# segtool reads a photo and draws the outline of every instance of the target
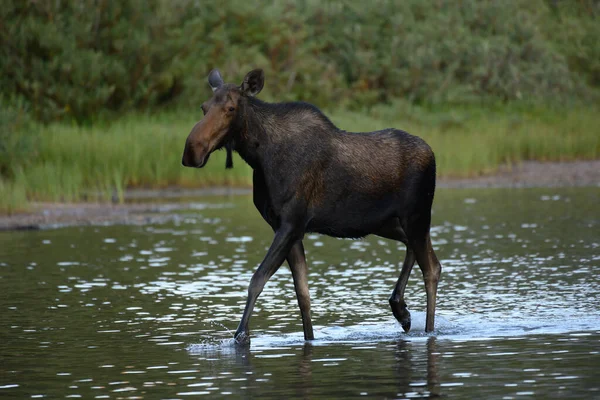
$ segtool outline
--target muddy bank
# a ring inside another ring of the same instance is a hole
[[[454,188],[503,187],[509,188],[536,187],[551,187],[600,186],[600,159],[591,161],[557,162],[538,162],[528,161],[513,167],[501,167],[499,171],[493,175],[464,179],[440,179],[437,187]]]
[[[126,193],[124,204],[110,203],[32,203],[30,212],[11,215],[0,215],[0,231],[13,230],[27,230],[50,229],[66,226],[81,225],[132,224],[139,225],[154,223],[162,223],[183,218],[187,212],[192,213],[204,206],[198,198],[213,196],[248,195],[252,193],[251,189],[227,188],[213,188],[193,190],[187,190],[175,188],[168,190],[133,190]]]
[[[94,203],[72,204],[42,203],[33,204],[32,210],[28,213],[0,217],[0,230],[25,230],[45,229],[71,225],[136,224],[160,223],[181,218],[184,211],[197,208],[198,202],[185,201],[185,199],[213,196],[250,194],[252,189],[218,188],[191,190],[174,188],[166,190],[129,190],[125,196],[127,204],[112,204]],[[438,188],[501,188],[594,186],[600,188],[600,160],[594,161],[558,162],[549,163],[527,162],[512,168],[504,167],[495,175],[464,179],[439,179]]]

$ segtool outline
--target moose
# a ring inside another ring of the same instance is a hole
[[[264,72],[260,69],[251,70],[239,85],[224,82],[219,71],[215,69],[208,74],[208,82],[213,92],[212,97],[202,104],[203,118],[195,124],[186,140],[182,160],[183,167],[203,168],[213,151],[224,148],[228,151],[227,166],[231,167],[231,150],[236,151],[253,170],[253,202],[264,219],[273,229],[274,237],[265,257],[251,278],[245,308],[235,335],[236,344],[250,344],[249,321],[256,302],[266,283],[286,259],[290,267],[301,315],[305,340],[313,340],[308,281],[308,269],[303,244],[304,233],[318,233],[340,238],[362,238],[370,234],[402,242],[407,248],[400,275],[389,299],[391,310],[405,332],[410,330],[411,318],[404,299],[405,287],[416,260],[422,272],[427,296],[425,332],[433,332],[437,289],[442,267],[433,250],[430,238],[431,211],[436,183],[436,167],[434,153],[425,141],[404,131],[391,128],[372,132],[355,133],[338,129],[316,106],[303,102],[268,103],[255,98],[264,86]]]

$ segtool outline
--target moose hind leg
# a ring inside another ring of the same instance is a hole
[[[399,218],[393,218],[377,231],[376,234],[382,237],[402,242],[407,246],[407,250],[400,275],[389,299],[389,303],[393,314],[400,323],[404,331],[409,332],[411,325],[411,318],[404,299],[404,293],[411,272],[415,262],[415,254],[408,244],[408,240],[406,234],[401,225]]]
[[[424,239],[415,242],[414,249],[417,261],[422,272],[427,296],[427,306],[425,331],[430,332],[434,330],[434,324],[436,304],[437,288],[441,273],[441,265],[436,256],[432,247],[429,233],[427,233]]]
[[[415,255],[411,248],[407,247],[406,255],[405,257],[400,275],[389,299],[389,303],[394,316],[400,323],[404,331],[407,332],[411,329],[411,317],[406,305],[404,298],[404,293],[410,274],[415,262]]]

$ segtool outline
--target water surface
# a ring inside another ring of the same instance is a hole
[[[140,226],[86,226],[31,232],[0,232],[0,395],[4,398],[187,398],[191,396],[269,398],[417,398],[442,396],[450,398],[600,398],[600,188],[547,189],[439,190],[434,205],[432,239],[443,269],[439,290],[436,331],[424,335],[425,294],[419,269],[415,266],[405,295],[413,317],[412,332],[404,334],[390,312],[387,300],[396,281],[404,254],[404,245],[375,237],[355,242],[307,234],[305,244],[310,267],[310,286],[316,341],[305,344],[290,272],[284,265],[261,293],[251,324],[251,348],[236,348],[230,339],[243,310],[248,281],[269,246],[273,234],[254,209],[250,196],[210,197],[199,200],[170,223]]]

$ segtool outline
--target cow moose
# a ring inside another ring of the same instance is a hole
[[[202,104],[203,117],[192,129],[185,143],[182,165],[202,169],[215,149],[226,148],[228,152],[228,166],[231,166],[230,151],[235,151],[253,168],[253,201],[261,215],[274,231],[274,239],[265,257],[251,278],[245,308],[235,335],[236,343],[249,344],[249,320],[258,297],[266,283],[286,259],[290,267],[301,314],[305,341],[314,339],[311,319],[307,264],[302,241],[305,233],[313,232],[340,238],[360,238],[372,234],[402,242],[407,248],[400,275],[389,299],[393,314],[407,333],[410,329],[411,318],[404,299],[405,288],[415,260],[422,271],[427,297],[426,332],[433,331],[437,289],[442,268],[432,248],[430,237],[431,210],[436,182],[436,167],[434,153],[425,141],[404,131],[391,128],[372,132],[353,133],[339,129],[315,106],[302,102],[268,103],[255,98],[264,86],[264,72],[259,69],[250,71],[240,85],[225,83],[218,70],[213,69],[207,77],[213,96]]]

